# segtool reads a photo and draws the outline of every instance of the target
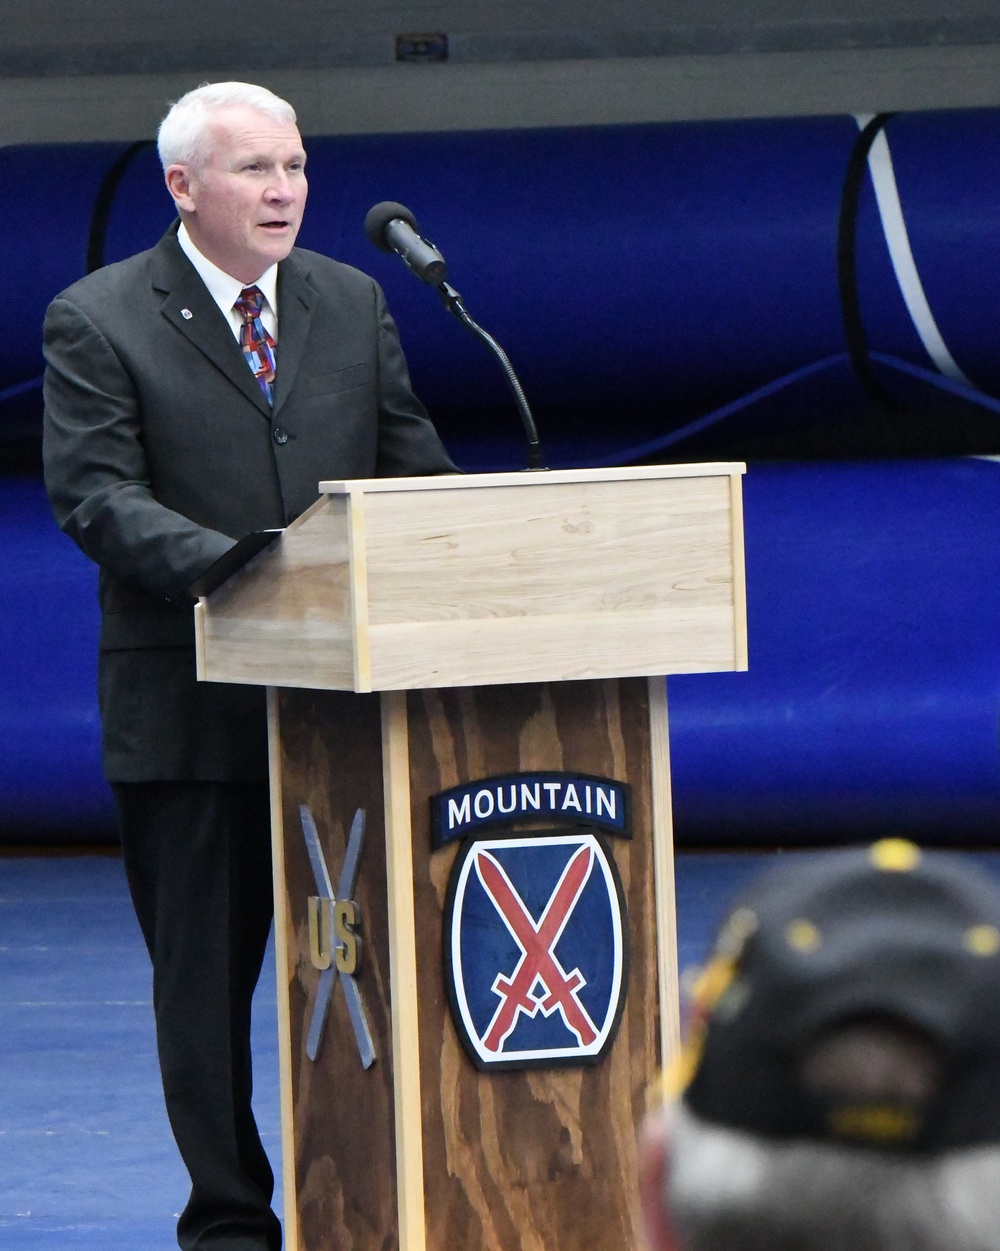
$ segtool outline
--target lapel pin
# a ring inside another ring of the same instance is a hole
[[[193,315],[190,309],[186,308],[181,308],[181,314],[184,318],[188,320],[192,319]]]

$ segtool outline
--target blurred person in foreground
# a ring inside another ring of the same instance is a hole
[[[641,1202],[653,1251],[1000,1251],[1000,888],[971,862],[895,840],[884,840],[866,851],[823,854],[768,872],[733,908],[693,989],[693,1015],[680,1061],[667,1080],[669,1101],[646,1120],[641,1148]]]

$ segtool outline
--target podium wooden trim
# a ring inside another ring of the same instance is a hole
[[[680,1048],[680,1017],[678,992],[678,961],[672,812],[669,755],[668,710],[666,684],[662,679],[650,678],[648,682],[650,718],[651,781],[654,840],[653,850],[660,1015],[660,1065],[665,1070]]]
[[[741,668],[746,666],[746,619],[742,546],[741,465],[719,464],[321,483],[327,493],[277,540],[205,601],[198,622],[200,676],[214,680],[355,691],[432,688],[502,682],[566,680]]]
[[[389,967],[394,992],[392,1002],[392,1035],[397,1152],[399,1231],[400,1246],[420,1251],[425,1245],[425,1221],[418,1029],[416,922],[414,913],[412,848],[410,836],[410,799],[409,754],[407,748],[405,693],[389,691],[382,696],[382,734],[384,770],[389,909]]]
[[[267,685],[271,768],[286,1244],[290,1251],[331,1251],[348,1241],[359,1251],[424,1251],[617,1250],[638,1244],[635,1135],[650,1081],[679,1045],[677,965],[666,674],[747,667],[740,465],[720,464],[321,483],[323,497],[276,541],[197,606],[199,677]],[[633,958],[619,1034],[605,1059],[587,1068],[479,1073],[464,1053],[448,1012],[440,969],[444,888],[458,845],[431,851],[429,797],[451,786],[536,769],[613,778],[632,786],[635,833],[612,849],[627,899]],[[333,994],[322,1052],[310,1062],[303,1044],[320,977],[310,961],[305,913],[313,882],[299,811],[303,803],[312,814],[334,882],[354,811],[367,813],[368,833],[358,891],[366,956],[356,981],[370,1021],[377,1062],[363,1071],[343,993]]]
[[[282,984],[281,971],[288,968],[290,963],[289,929],[284,905],[278,906],[279,884],[285,881],[284,839],[278,835],[285,828],[279,765],[280,755],[279,724],[277,710],[278,690],[273,687],[267,689],[269,781],[272,839],[272,874],[275,885],[275,960],[277,976],[277,1010],[282,1178],[293,1178],[295,1173],[293,1103],[291,1084],[293,1061],[291,1046],[291,1027],[288,996]],[[299,1245],[297,1206],[287,1201],[284,1206],[284,1244],[287,1251],[298,1251]]]

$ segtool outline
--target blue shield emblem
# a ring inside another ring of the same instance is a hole
[[[444,930],[445,966],[454,1021],[471,1060],[482,1069],[585,1064],[599,1061],[613,1042],[625,1001],[628,951],[624,900],[617,870],[600,837],[591,832],[551,833],[468,841],[453,866]]]

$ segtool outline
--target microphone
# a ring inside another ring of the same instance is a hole
[[[369,241],[382,251],[398,253],[411,271],[424,282],[435,287],[445,308],[457,318],[465,328],[492,351],[502,366],[519,411],[528,446],[528,470],[539,470],[544,468],[540,443],[535,423],[519,380],[505,352],[493,337],[473,320],[464,306],[461,295],[446,281],[447,267],[442,255],[434,246],[418,234],[415,216],[404,206],[396,202],[381,202],[370,209],[365,218],[364,228]]]
[[[404,205],[394,202],[381,202],[370,209],[365,218],[364,229],[370,242],[384,252],[396,252],[415,275],[429,285],[437,286],[445,281],[447,273],[446,262],[439,251],[417,233],[417,223],[413,214]]]

